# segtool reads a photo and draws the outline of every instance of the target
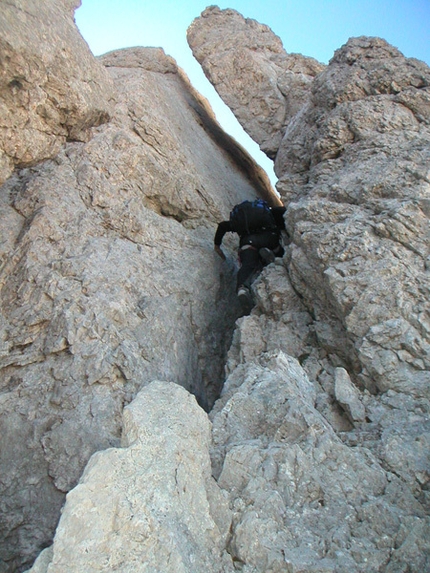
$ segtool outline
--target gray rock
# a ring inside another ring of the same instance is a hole
[[[286,206],[285,257],[267,266],[253,286],[256,307],[232,326],[239,313],[234,304],[234,240],[225,240],[230,259],[224,264],[212,252],[214,226],[237,200],[259,194],[272,199],[264,178],[241,150],[219,129],[209,109],[171,59],[158,49],[118,51],[101,58],[117,86],[116,107],[111,124],[94,129],[91,142],[68,144],[52,163],[14,175],[2,188],[0,214],[4,230],[0,343],[4,384],[1,395],[3,508],[6,536],[2,570],[13,571],[51,538],[65,492],[75,485],[88,458],[96,451],[78,487],[70,492],[52,548],[41,553],[33,573],[66,569],[100,571],[108,554],[122,571],[151,565],[153,570],[211,571],[286,572],[421,573],[429,569],[429,399],[428,250],[429,68],[422,62],[407,58],[380,38],[353,38],[335,54],[328,67],[316,69],[308,58],[288,56],[271,30],[232,11],[211,7],[190,27],[189,40],[199,60],[245,126],[277,161],[278,189]],[[186,390],[211,405],[212,441],[209,445],[207,417]],[[173,539],[171,564],[166,564],[165,535]],[[93,539],[91,564],[80,549]],[[209,477],[208,447],[216,483]],[[123,407],[139,396],[122,417]],[[126,498],[142,511],[132,512]]]
[[[228,376],[223,395],[213,409],[214,436],[213,465],[221,486],[230,491],[234,512],[231,552],[244,571],[420,571],[428,569],[429,398],[428,257],[428,169],[429,151],[428,104],[429,68],[422,62],[407,58],[380,38],[350,39],[309,85],[310,97],[302,97],[293,115],[286,119],[283,138],[276,156],[275,169],[280,179],[277,187],[287,208],[285,220],[289,237],[282,267],[270,264],[253,287],[257,303],[251,315],[238,321],[227,365]],[[297,358],[314,390],[301,394],[296,408],[291,397],[297,376],[284,365],[283,352]],[[198,60],[216,62],[216,41],[198,37],[207,24],[198,21],[191,29]],[[223,85],[225,101],[255,96],[255,88],[232,76]],[[253,121],[253,111],[243,108],[240,120],[245,127]],[[238,32],[237,47],[229,35],[229,52],[240,51],[242,36]],[[272,56],[261,53],[263,76]],[[206,17],[221,21],[222,15],[214,8]],[[278,86],[265,87],[276,100]]]
[[[260,146],[269,157],[274,159],[287,124],[300,108],[310,93],[310,88],[313,78],[326,67],[313,59],[297,54],[286,54],[281,41],[268,27],[250,19],[246,19],[233,9],[220,10],[217,6],[210,6],[190,26],[187,33],[187,39],[195,57],[201,65],[206,75],[224,101],[231,109],[247,132]]]
[[[50,546],[42,551],[37,558],[30,570],[27,570],[27,573],[31,570],[31,573],[47,573],[48,568],[52,561],[53,557],[53,546]]]
[[[2,53],[0,94],[1,98],[0,113],[2,128],[0,139],[0,185],[10,176],[15,166],[20,167],[30,166],[57,155],[65,141],[87,141],[90,136],[90,128],[105,122],[110,118],[114,89],[111,79],[101,65],[96,62],[87,45],[76,28],[73,17],[75,8],[80,5],[80,0],[40,0],[36,4],[30,0],[13,0],[3,3],[0,15],[0,49]]]
[[[249,197],[273,194],[267,178],[246,153],[219,128],[207,103],[190,87],[187,78],[161,50],[135,49],[107,55],[102,58],[116,86],[116,104],[111,123],[96,128],[88,143],[69,143],[52,162],[16,173],[2,188],[0,210],[2,307],[0,334],[0,359],[2,387],[0,406],[2,483],[0,505],[2,515],[1,554],[5,571],[13,571],[33,558],[52,538],[65,494],[76,484],[91,454],[119,444],[123,407],[153,378],[179,383],[197,396],[202,406],[208,409],[219,394],[223,380],[224,364],[234,325],[240,311],[234,295],[235,252],[225,264],[213,251],[213,238],[217,222],[227,217],[232,204]]]
[[[315,395],[311,383],[297,361],[279,351],[263,354],[257,359],[238,366],[227,380],[224,393],[211,414],[213,422],[213,448],[212,453],[215,475],[219,475],[218,484],[229,492],[234,514],[230,551],[235,561],[241,563],[244,571],[395,571],[408,566],[411,571],[425,571],[429,547],[427,533],[429,525],[425,510],[413,496],[407,484],[383,467],[369,449],[345,445],[314,406]]]
[[[303,109],[289,125],[276,161],[278,173],[284,174],[278,187],[288,205],[287,222],[292,238],[289,259],[290,276],[295,287],[304,298],[305,304],[317,318],[316,331],[320,343],[328,352],[337,354],[368,389],[384,392],[391,388],[420,396],[427,395],[429,375],[429,335],[424,316],[429,283],[425,265],[428,250],[427,175],[429,129],[411,110],[398,104],[396,94],[406,91],[419,91],[430,82],[430,71],[424,63],[404,58],[398,51],[379,39],[358,38],[351,40],[336,53],[328,68],[315,79],[312,102]],[[306,164],[307,182],[304,186],[295,176]],[[393,70],[389,82],[383,74],[385,69]],[[302,134],[298,140],[295,135],[300,129]],[[318,115],[318,130],[314,121]],[[301,167],[296,161],[300,155]]]
[[[360,395],[358,390],[352,383],[347,371],[343,368],[335,368],[335,393],[336,399],[341,405],[344,408],[352,422],[361,422],[365,420],[365,408],[360,398]]]

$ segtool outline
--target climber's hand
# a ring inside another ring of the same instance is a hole
[[[226,260],[226,257],[224,253],[219,245],[215,245],[214,248],[215,252],[224,260]]]

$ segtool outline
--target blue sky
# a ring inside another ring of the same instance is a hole
[[[430,65],[430,0],[231,0],[227,2],[214,2],[221,8],[233,8],[244,16],[268,25],[281,39],[286,51],[313,57],[327,64],[334,52],[351,37],[363,35],[381,37],[398,48],[405,56],[418,58]],[[162,47],[167,54],[171,55],[186,72],[195,88],[209,100],[222,127],[243,145],[267,171],[272,181],[276,181],[272,168],[272,163],[243,131],[230,111],[224,106],[193,57],[186,40],[186,30],[191,23],[211,2],[198,0],[82,0],[82,4],[75,14],[76,23],[93,53],[99,55],[115,49],[133,46],[149,46]]]

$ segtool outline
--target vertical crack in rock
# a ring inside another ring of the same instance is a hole
[[[255,309],[232,325],[240,313],[234,305],[234,262],[222,263],[213,252],[213,231],[235,202],[262,193],[264,178],[214,122],[210,110],[173,61],[157,48],[122,50],[100,58],[116,88],[111,122],[93,129],[91,141],[67,144],[53,160],[15,174],[1,187],[2,311],[0,332],[2,455],[1,511],[5,515],[1,567],[6,572],[23,569],[52,538],[65,492],[69,492],[52,545],[39,554],[31,573],[113,570],[213,571],[219,573],[325,571],[420,573],[429,569],[429,329],[428,324],[429,68],[377,38],[352,38],[337,51],[327,67],[301,55],[286,54],[279,39],[266,27],[231,10],[209,7],[191,25],[187,39],[206,73],[244,126],[275,163],[289,238],[284,259],[267,266],[254,284]],[[207,415],[190,392],[211,410]]]
[[[234,322],[240,313],[234,291],[235,258],[225,265],[213,251],[213,238],[217,222],[225,218],[235,202],[260,195],[277,201],[265,174],[240,147],[219,128],[207,103],[191,88],[185,75],[161,49],[134,48],[83,61],[86,79],[105,77],[111,121],[93,128],[87,142],[70,142],[56,148],[53,159],[16,172],[1,187],[0,226],[1,230],[0,421],[2,435],[0,501],[1,520],[0,569],[5,572],[22,571],[53,538],[65,494],[76,485],[89,458],[95,452],[120,445],[123,408],[152,380],[176,383],[194,394],[202,407],[209,410],[222,389],[226,353],[230,344]],[[54,38],[66,24],[59,5],[49,18],[51,45],[58,45]],[[20,22],[26,16],[12,2],[10,19],[23,36],[30,30]],[[69,51],[83,42],[74,27],[70,28]],[[73,58],[65,71],[71,77],[82,75]],[[42,41],[38,47],[41,59],[53,56]],[[29,94],[40,79],[27,76]],[[105,100],[95,88],[91,94],[101,105]],[[8,100],[11,113],[31,113],[13,108],[16,101]],[[42,160],[45,155],[34,157],[29,164]],[[29,59],[26,50],[15,56]],[[16,149],[23,145],[17,132]]]
[[[428,531],[430,334],[428,324],[429,110],[430,70],[425,63],[406,57],[380,38],[354,37],[337,51],[327,67],[322,66],[297,90],[294,74],[284,74],[292,57],[285,53],[279,40],[268,28],[231,10],[209,7],[191,24],[187,37],[194,54],[223,99],[270,157],[274,157],[279,191],[287,210],[285,218],[290,240],[283,263],[268,266],[254,287],[257,304],[251,315],[239,320],[227,361],[228,376],[223,392],[210,415],[213,425],[212,464],[219,485],[229,493],[234,513],[230,550],[234,561],[253,571],[395,571],[403,569],[418,572],[429,567]],[[292,68],[298,76],[309,73],[306,59],[301,57]],[[271,113],[263,113],[268,101],[272,104]],[[286,94],[296,102],[287,104]]]

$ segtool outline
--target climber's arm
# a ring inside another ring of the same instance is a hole
[[[227,232],[232,232],[230,221],[224,221],[219,223],[214,239],[214,248],[218,255],[225,260],[226,257],[221,248],[221,244],[224,236]]]
[[[286,211],[286,209],[283,205],[282,207],[272,207],[271,210],[275,220],[277,227],[281,230],[285,231],[285,226],[284,215]]]

